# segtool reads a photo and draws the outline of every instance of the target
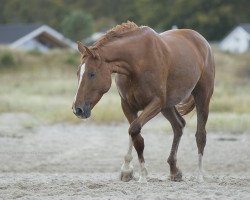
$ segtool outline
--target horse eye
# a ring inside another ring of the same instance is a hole
[[[92,72],[89,73],[89,78],[92,79],[94,78],[95,74]]]

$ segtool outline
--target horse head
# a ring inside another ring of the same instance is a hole
[[[78,68],[77,74],[78,80],[78,87],[76,95],[73,104],[72,108],[75,115],[80,118],[84,119],[90,117],[92,108],[96,105],[103,95],[105,93],[110,89],[111,85],[111,75],[112,71],[110,69],[108,65],[100,56],[98,52],[94,50],[83,45],[82,43],[78,42],[78,49],[81,54],[83,59],[82,59],[81,63]]]

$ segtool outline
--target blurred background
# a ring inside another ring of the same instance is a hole
[[[31,129],[35,126],[58,123],[78,123],[83,122],[74,116],[71,110],[71,106],[77,87],[76,71],[80,61],[80,57],[76,49],[75,41],[80,40],[89,46],[113,26],[129,20],[133,21],[139,25],[147,25],[159,32],[174,28],[191,28],[202,34],[212,45],[216,63],[216,82],[214,95],[211,104],[211,112],[208,127],[213,131],[239,133],[245,132],[250,129],[250,40],[250,1],[246,0],[156,0],[67,0],[0,0],[0,116],[9,115],[8,121],[15,118],[21,113],[22,117],[21,125],[23,129]],[[119,123],[125,121],[120,106],[120,100],[114,84],[111,89],[102,99],[94,110],[89,123]],[[193,113],[187,117],[188,126],[193,129],[196,125],[196,117]],[[168,124],[163,123],[162,128],[168,128]]]

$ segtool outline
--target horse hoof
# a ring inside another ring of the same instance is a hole
[[[148,183],[147,182],[147,181],[146,177],[142,176],[140,176],[138,182],[142,184]]]
[[[146,183],[147,183],[147,178],[146,178],[148,174],[148,172],[146,168],[147,167],[144,167],[141,172],[141,174],[139,178],[138,182],[143,184]]]
[[[198,173],[197,177],[197,181],[200,183],[204,182],[203,174],[199,173]]]
[[[121,170],[120,180],[126,182],[127,182],[133,179],[134,177],[133,169],[131,167],[130,169],[122,171]]]
[[[179,171],[175,174],[171,174],[170,176],[170,180],[173,181],[179,182],[182,181],[182,173],[183,172]]]

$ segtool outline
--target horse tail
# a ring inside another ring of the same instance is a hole
[[[194,99],[192,95],[191,95],[183,101],[176,105],[176,107],[178,111],[181,115],[182,116],[186,115],[192,111],[195,107],[195,103]]]

